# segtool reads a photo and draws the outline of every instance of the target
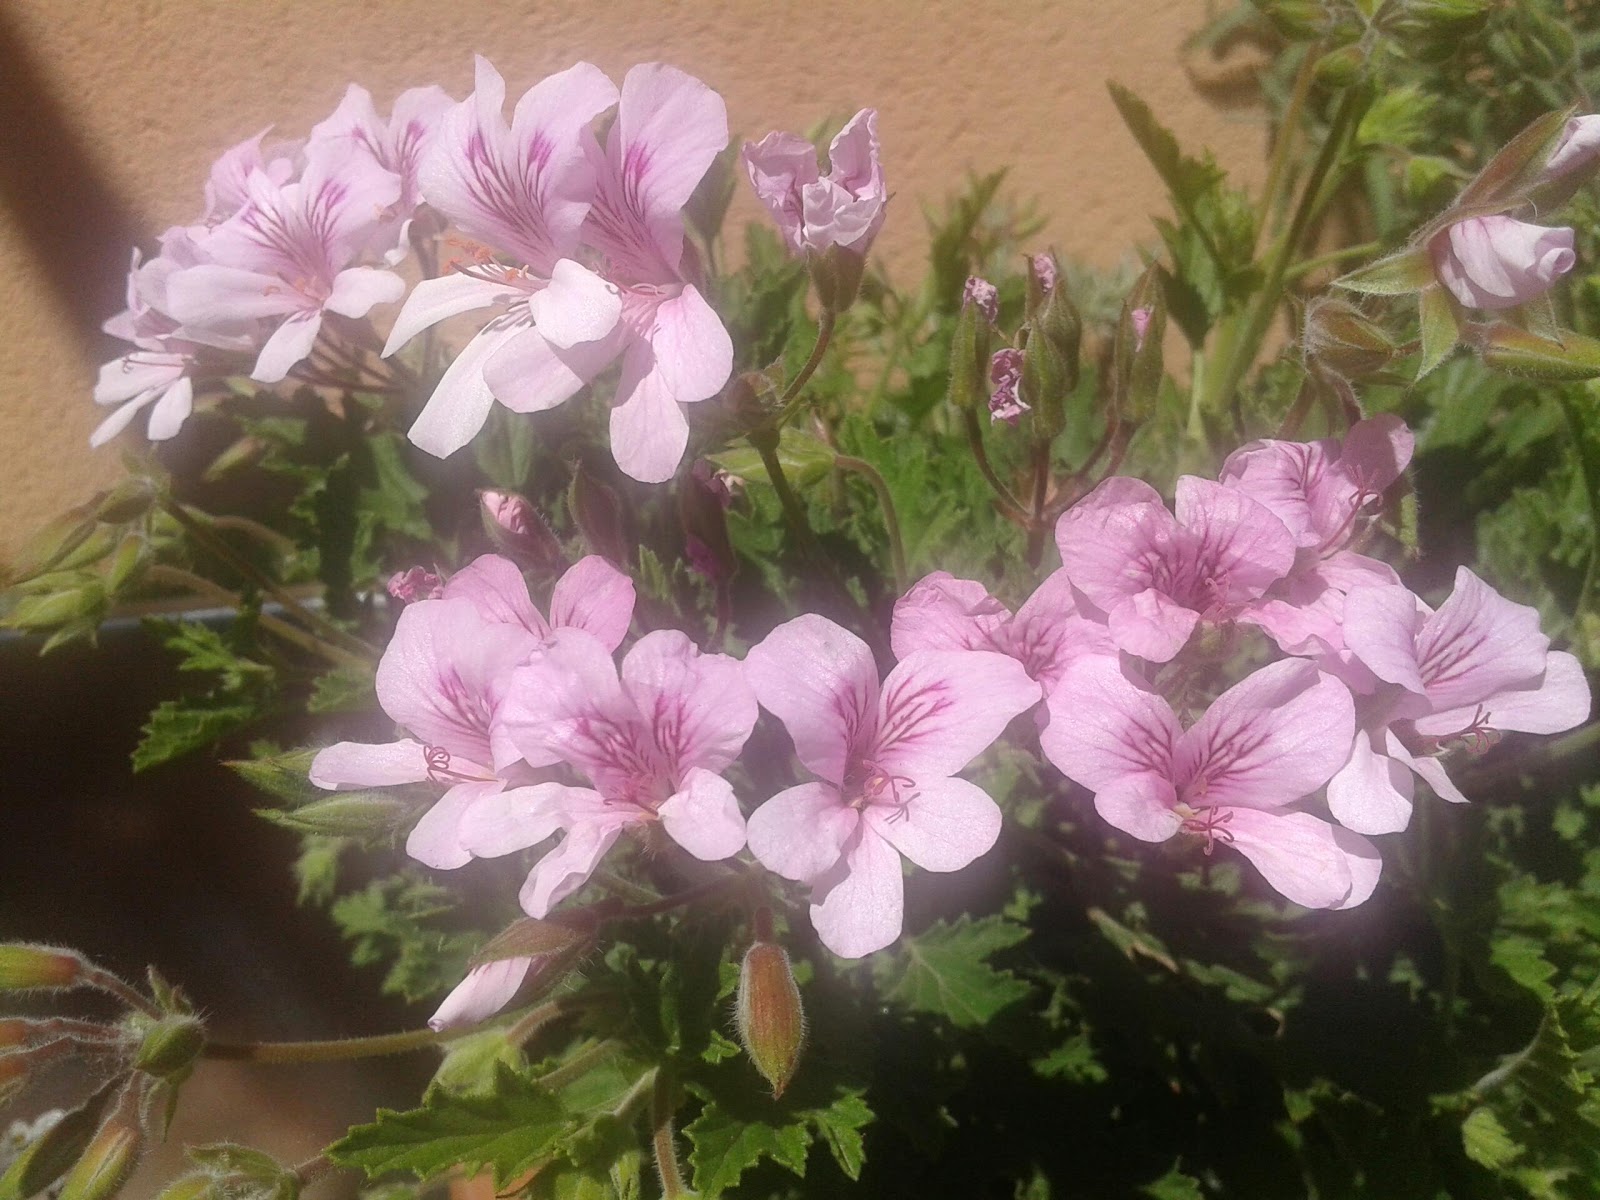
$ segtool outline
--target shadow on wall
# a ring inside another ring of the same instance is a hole
[[[136,244],[138,222],[125,199],[114,190],[51,85],[43,63],[24,40],[16,21],[0,6],[0,203],[10,212],[23,239],[85,345],[97,348],[101,341],[100,324],[105,316],[123,309],[128,247]]]

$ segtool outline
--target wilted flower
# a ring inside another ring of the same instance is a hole
[[[992,390],[989,404],[991,421],[1002,420],[1014,425],[1021,416],[1031,409],[1020,397],[1018,391],[1022,376],[1024,361],[1023,350],[1007,346],[994,353],[990,361],[990,379]]]
[[[793,133],[771,132],[759,143],[746,143],[743,152],[745,167],[758,197],[769,210],[790,247],[797,253],[820,253],[836,245],[864,257],[884,222],[887,194],[879,154],[876,109],[863,109],[851,119],[829,145],[829,175],[821,176],[815,146]]]

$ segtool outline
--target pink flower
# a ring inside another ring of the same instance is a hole
[[[1435,613],[1402,586],[1354,588],[1346,601],[1344,636],[1353,657],[1388,687],[1367,703],[1352,755],[1329,786],[1329,810],[1347,827],[1372,834],[1403,830],[1410,820],[1414,772],[1445,800],[1467,802],[1434,754],[1454,744],[1481,751],[1503,731],[1556,733],[1583,723],[1590,711],[1590,690],[1576,657],[1549,649],[1549,639],[1540,631],[1537,610],[1506,600],[1465,567],[1460,567],[1451,596]]]
[[[1095,808],[1107,822],[1140,840],[1160,843],[1183,831],[1203,838],[1207,855],[1218,841],[1242,853],[1281,895],[1311,908],[1350,908],[1365,901],[1374,889],[1382,865],[1375,849],[1364,839],[1304,811],[1281,811],[1325,784],[1346,756],[1344,739],[1355,731],[1354,710],[1348,690],[1308,662],[1285,660],[1260,669],[1219,697],[1193,726],[1184,731],[1167,702],[1111,658],[1089,658],[1074,664],[1050,699],[1052,719],[1040,737],[1045,755],[1066,775],[1094,792]]]
[[[1045,580],[1015,615],[976,581],[962,580],[940,570],[923,578],[895,603],[890,641],[896,657],[902,660],[919,651],[982,650],[1005,654],[1017,660],[1048,695],[1070,664],[1085,655],[1113,655],[1117,652],[1103,625],[1085,619],[1078,614],[1071,586],[1064,571],[1055,572]]]
[[[386,586],[389,595],[402,603],[411,603],[422,600],[438,599],[442,596],[443,582],[438,574],[420,566],[415,566],[391,575]]]
[[[659,823],[666,835],[701,860],[719,860],[737,853],[745,845],[745,823],[732,788],[719,774],[737,758],[757,719],[757,706],[738,661],[724,655],[702,653],[678,631],[656,631],[639,640],[623,660],[620,676],[607,648],[582,630],[558,630],[543,653],[512,673],[506,699],[495,716],[496,762],[505,763],[519,755],[534,765],[558,759],[579,768],[593,784],[592,789],[550,784],[539,797],[519,796],[475,805],[462,822],[463,841],[473,853],[492,857],[539,843],[560,827],[567,835],[533,867],[520,893],[524,911],[537,918],[582,886],[623,831]]]
[[[1055,288],[1059,272],[1058,262],[1053,253],[1042,253],[1029,257],[1029,268],[1043,295],[1048,296]]]
[[[297,172],[298,144],[277,144],[269,154],[262,147],[271,127],[229,148],[214,162],[204,187],[205,209],[202,219],[206,226],[214,225],[233,216],[250,201],[249,177],[256,172],[264,173],[275,185],[287,184]]]
[[[393,637],[378,666],[375,689],[383,711],[412,736],[384,744],[338,743],[319,752],[309,771],[310,782],[322,788],[373,787],[426,782],[444,785],[447,790],[412,830],[406,851],[428,866],[444,869],[464,866],[472,857],[457,832],[463,814],[478,799],[505,791],[512,779],[491,767],[490,723],[502,696],[509,671],[539,650],[539,638],[518,624],[487,621],[469,599],[419,600],[403,609]],[[513,794],[533,802],[539,788],[513,788]]]
[[[993,387],[989,404],[991,421],[1003,420],[1012,425],[1025,413],[1031,410],[1031,406],[1022,401],[1018,393],[1023,367],[1023,351],[1008,346],[995,352],[990,359],[990,380]]]
[[[184,325],[228,333],[244,332],[259,322],[277,322],[263,346],[250,377],[264,383],[279,382],[311,352],[326,311],[354,318],[365,317],[374,305],[400,300],[405,286],[397,274],[371,267],[350,265],[367,249],[384,213],[399,197],[400,178],[369,160],[345,157],[326,148],[309,156],[301,179],[285,184],[259,168],[247,176],[248,199],[243,208],[205,235],[198,246],[208,261],[174,272],[166,282],[172,316]]]
[[[424,151],[445,113],[454,105],[451,97],[436,85],[402,91],[395,99],[388,122],[379,117],[367,89],[351,83],[335,112],[312,129],[307,147],[308,153],[316,153],[322,145],[331,145],[339,155],[363,157],[400,178],[400,191],[391,216],[377,234],[387,242],[385,260],[391,265],[401,260],[407,251],[409,223],[421,197],[418,175]]]
[[[1569,120],[1561,137],[1546,163],[1545,178],[1549,179],[1564,175],[1588,165],[1600,156],[1600,113],[1573,117]]]
[[[603,151],[591,136],[584,142],[596,175],[596,196],[584,228],[585,241],[603,257],[602,277],[621,295],[620,313],[602,344],[602,367],[620,354],[621,370],[610,418],[611,449],[620,469],[641,482],[662,482],[674,476],[686,450],[689,426],[681,405],[703,401],[717,394],[731,375],[734,354],[728,333],[697,287],[698,264],[686,243],[682,210],[728,139],[726,109],[721,97],[699,80],[664,64],[645,64],[631,69],[623,82],[617,115]]]
[[[835,245],[864,256],[884,222],[887,195],[879,154],[876,109],[862,109],[844,127],[829,146],[829,175],[821,176],[814,145],[791,133],[771,132],[759,143],[746,143],[742,152],[746,170],[759,199],[769,209],[786,241],[796,253],[820,253]]]
[[[1174,517],[1151,486],[1129,477],[1110,477],[1060,518],[1055,531],[1063,567],[1073,584],[1105,614],[1111,635],[1118,647],[1153,662],[1168,662],[1179,652],[1202,619],[1221,622],[1234,619],[1244,607],[1290,571],[1295,559],[1294,535],[1269,510],[1238,491],[1191,475],[1178,479]]]
[[[597,639],[608,653],[615,651],[625,637],[631,622],[636,593],[633,582],[599,555],[586,556],[565,572],[553,588],[548,621],[534,606],[524,576],[515,563],[499,555],[484,555],[450,577],[443,589],[444,598],[470,600],[485,621],[522,628],[545,644],[558,629],[577,628]]]
[[[497,313],[455,357],[408,434],[412,442],[441,458],[466,445],[481,428],[495,399],[517,412],[551,409],[577,393],[610,359],[610,349],[593,344],[615,325],[621,302],[613,290],[573,259],[594,192],[594,173],[581,142],[588,124],[616,102],[616,88],[596,67],[584,62],[543,80],[519,100],[509,126],[504,117],[505,82],[488,61],[478,57],[474,93],[446,114],[423,155],[418,178],[423,197],[463,231],[512,261],[502,262],[486,249],[454,264],[451,273],[417,284],[400,311],[383,352],[388,356],[431,325],[469,311],[495,307]]]
[[[1342,440],[1329,438],[1311,442],[1260,440],[1243,446],[1228,457],[1219,475],[1220,483],[1253,499],[1274,514],[1293,535],[1299,548],[1293,570],[1262,598],[1247,605],[1238,619],[1263,627],[1287,654],[1335,655],[1345,650],[1341,632],[1345,596],[1352,587],[1400,583],[1389,565],[1346,549],[1365,535],[1369,516],[1410,461],[1415,441],[1402,420],[1389,414],[1356,422]]]
[[[750,850],[765,867],[812,888],[811,920],[824,944],[841,957],[859,957],[891,943],[901,932],[903,908],[901,855],[929,871],[957,871],[993,847],[1002,817],[994,801],[976,785],[953,776],[999,736],[1011,719],[1037,702],[1040,689],[1013,658],[985,651],[920,651],[906,658],[881,683],[870,650],[859,638],[819,615],[803,615],[780,626],[748,653],[745,670],[760,702],[786,725],[801,763],[821,779],[785,790],[764,803],[749,820]]]
[[[1453,224],[1434,238],[1430,247],[1438,280],[1465,306],[1489,310],[1516,307],[1542,295],[1575,266],[1574,233],[1569,227],[1550,228],[1523,222],[1502,214],[1470,218]]]

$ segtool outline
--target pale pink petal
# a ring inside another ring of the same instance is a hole
[[[1494,730],[1547,734],[1562,732],[1574,728],[1587,720],[1591,709],[1591,692],[1581,665],[1573,655],[1563,652],[1548,653],[1544,674],[1526,687],[1499,692],[1484,701],[1482,724]],[[1429,736],[1446,737],[1480,723],[1477,705],[1435,712],[1414,722],[1418,732]]]
[[[902,928],[904,896],[900,854],[864,823],[859,826],[841,858],[827,874],[815,882],[810,913],[811,921],[825,947],[843,958],[858,958],[887,946],[899,936]]]
[[[1259,669],[1221,695],[1179,741],[1175,754],[1175,771],[1183,799],[1189,803],[1223,806],[1277,807],[1291,803],[1322,786],[1347,761],[1355,734],[1354,704],[1347,687],[1306,660],[1282,660]]]
[[[450,993],[428,1021],[430,1029],[440,1031],[473,1025],[488,1019],[512,1001],[525,980],[533,960],[525,956],[489,962],[472,969]]]
[[[1355,588],[1346,596],[1343,631],[1345,646],[1382,681],[1399,685],[1420,696],[1425,693],[1425,684],[1418,665],[1417,632],[1423,622],[1416,597],[1402,586],[1370,586]]]
[[[1411,771],[1406,764],[1384,753],[1376,753],[1367,730],[1358,730],[1349,761],[1332,777],[1327,786],[1328,810],[1342,825],[1359,833],[1374,835],[1400,832],[1406,828],[1411,818],[1414,787]]]
[[[1175,810],[1177,799],[1173,785],[1165,776],[1147,771],[1117,777],[1095,791],[1094,802],[1097,813],[1109,824],[1142,841],[1159,842],[1169,839],[1181,828],[1182,818]]]
[[[156,354],[140,351],[111,361],[100,367],[92,394],[95,403],[105,405],[121,403],[149,392],[159,392],[183,377],[187,361],[182,354]]]
[[[167,300],[171,316],[182,324],[203,327],[229,326],[296,312],[305,307],[305,300],[276,276],[258,271],[207,263],[172,272],[167,281]]]
[[[953,775],[986,749],[1015,717],[1041,700],[1041,689],[1014,658],[989,651],[920,651],[901,661],[883,681],[878,706],[878,730],[865,756],[881,769],[918,779]]]
[[[388,357],[427,328],[456,315],[496,304],[522,299],[526,294],[523,289],[461,273],[452,272],[435,279],[423,280],[413,287],[395,321],[382,352],[383,357]]]
[[[623,689],[651,725],[653,742],[671,772],[697,766],[718,773],[736,760],[759,716],[757,698],[746,679],[744,664],[728,655],[702,653],[685,634],[675,630],[658,630],[645,635],[630,649],[621,666]]]
[[[489,328],[476,336],[457,354],[408,432],[408,440],[429,453],[443,459],[469,443],[483,427],[495,398],[483,376],[484,364],[507,342],[525,332],[525,328],[514,325],[508,328]]]
[[[390,743],[374,744],[343,742],[324,748],[314,757],[308,773],[309,781],[320,788],[378,787],[424,781],[430,777],[423,744],[409,738]]]
[[[1200,614],[1175,602],[1157,588],[1148,588],[1112,605],[1107,615],[1108,633],[1116,646],[1151,662],[1161,663],[1170,661],[1187,643],[1200,620]]]
[[[586,632],[572,628],[554,629],[545,645],[508,676],[490,727],[495,767],[501,768],[521,758],[536,766],[565,760],[582,769],[600,787],[617,768],[618,746],[632,746],[642,735],[636,708],[623,692],[609,649]]]
[[[1546,179],[1551,179],[1588,165],[1600,156],[1600,113],[1571,117],[1546,163],[1544,175]]]
[[[571,804],[600,801],[598,794],[556,783],[542,784],[510,789],[478,799],[459,815],[456,833],[460,845],[476,857],[497,857],[540,844],[563,826],[568,808]]]
[[[1359,421],[1350,428],[1343,441],[1339,463],[1341,471],[1370,492],[1382,493],[1397,481],[1411,461],[1415,447],[1414,434],[1399,416],[1385,413]]]
[[[523,178],[529,183],[529,203],[537,207],[549,253],[559,259],[576,246],[595,188],[594,171],[586,152],[587,134],[594,119],[618,103],[618,91],[609,77],[594,64],[581,62],[538,83],[518,101],[511,122],[511,138],[521,159]],[[529,263],[540,264],[539,258],[528,258]],[[524,222],[524,236],[532,234]]]
[[[686,772],[680,789],[659,806],[657,813],[667,834],[697,858],[706,861],[719,861],[737,853],[746,845],[746,824],[731,784],[711,771],[696,767]]]
[[[1426,619],[1416,637],[1416,652],[1428,699],[1436,710],[1469,706],[1537,679],[1544,671],[1550,640],[1540,631],[1538,610],[1508,601],[1466,567],[1458,567],[1454,591],[1436,613]]]
[[[797,756],[810,771],[835,784],[842,783],[847,761],[854,751],[865,750],[876,734],[879,679],[871,651],[861,639],[824,617],[808,613],[777,627],[747,654],[745,676],[762,706],[780,718],[794,742]]]
[[[550,606],[550,620],[553,627],[574,627],[588,632],[609,650],[615,651],[624,639],[631,623],[636,596],[634,582],[601,556],[591,555],[581,559],[564,573],[553,589]]]
[[[1183,539],[1181,530],[1154,490],[1141,481],[1115,475],[1104,482],[1062,516],[1055,530],[1063,567],[1073,584],[1101,609],[1109,611],[1123,600],[1145,591],[1156,582],[1153,564],[1176,559]]]
[[[772,215],[790,248],[797,252],[804,248],[803,231],[802,189],[819,178],[816,147],[796,134],[772,131],[758,143],[745,142],[742,154],[745,169],[758,198]]]
[[[668,392],[680,403],[698,402],[717,394],[731,375],[733,359],[731,338],[717,315],[693,285],[685,285],[677,296],[666,299],[656,306],[653,324],[647,335],[655,364],[654,369]]]
[[[461,782],[449,789],[423,816],[409,834],[406,844],[407,854],[428,866],[438,869],[456,869],[472,861],[473,853],[463,844],[461,823],[464,816],[473,806],[502,790],[505,785],[499,780]]]
[[[671,479],[682,460],[688,441],[688,421],[658,368],[647,343],[635,342],[625,354],[616,396],[617,403],[610,415],[610,441],[614,459],[624,472],[640,482],[657,483]]]
[[[305,359],[310,353],[320,331],[322,320],[321,311],[314,310],[291,315],[276,329],[263,346],[250,377],[258,382],[273,383],[282,381],[293,367]]]
[[[365,317],[375,304],[398,302],[406,293],[406,286],[401,277],[389,271],[366,267],[351,267],[341,272],[335,277],[332,289],[324,303],[324,309],[353,318]]]
[[[1297,904],[1310,908],[1348,908],[1356,890],[1351,860],[1353,847],[1371,847],[1361,839],[1305,812],[1274,812],[1236,807],[1218,828],[1227,832],[1221,839],[1245,856],[1275,890]],[[1364,879],[1372,875],[1369,856],[1361,855]]]
[[[485,621],[471,602],[463,599],[422,600],[405,608],[376,672],[376,693],[385,712],[420,741],[480,763],[490,761],[489,725],[500,687],[508,682],[507,675],[537,649],[539,640],[520,627]]]
[[[97,448],[108,442],[122,432],[140,412],[154,402],[158,393],[151,391],[124,403],[101,422],[90,435],[89,443],[92,448]]]
[[[1240,603],[1256,598],[1292,568],[1296,553],[1295,539],[1286,526],[1266,508],[1240,492],[1217,483],[1193,476],[1182,476],[1176,483],[1174,513],[1179,523],[1198,538],[1207,576],[1218,583],[1218,599],[1228,603]]]
[[[813,781],[779,792],[757,808],[748,821],[748,842],[751,853],[765,868],[793,881],[810,882],[834,867],[861,820],[859,812],[845,803],[835,786]]]
[[[584,885],[627,825],[638,817],[580,822],[572,827],[559,844],[539,860],[531,870],[519,893],[519,899],[525,914],[540,919],[544,918],[552,908]]]
[[[1390,753],[1398,758],[1404,755],[1404,759],[1413,771],[1427,783],[1437,796],[1448,802],[1465,804],[1470,802],[1449,777],[1442,762],[1436,758],[1425,755],[1409,756],[1396,742],[1390,746]]]
[[[586,386],[615,359],[623,343],[620,336],[578,345],[568,350],[557,350],[535,328],[523,327],[485,361],[482,371],[484,379],[495,398],[512,411],[522,413],[545,411],[566,401]]]
[[[1078,616],[1075,591],[1065,571],[1057,570],[1047,577],[1018,611],[1007,632],[1008,652],[1017,657],[1048,694],[1057,686],[1061,677],[1074,662],[1086,657],[1116,655],[1117,648],[1106,625]]]
[[[1301,546],[1317,546],[1323,536],[1312,513],[1311,495],[1323,478],[1333,470],[1340,444],[1333,438],[1306,443],[1275,440],[1261,440],[1249,443],[1232,452],[1225,461],[1218,477],[1222,484],[1242,492],[1277,516]]]
[[[1129,776],[1148,773],[1171,780],[1173,755],[1182,731],[1167,701],[1129,677],[1116,657],[1082,659],[1068,668],[1048,702],[1051,721],[1039,738],[1046,757],[1069,778],[1097,792]]]
[[[163,441],[174,437],[193,410],[193,386],[191,380],[186,377],[179,379],[163,392],[151,412],[147,429],[147,435],[151,441]]]
[[[1001,830],[1002,814],[994,800],[978,786],[958,778],[920,778],[913,783],[903,805],[872,805],[862,815],[867,825],[911,862],[929,871],[948,872],[963,868],[993,847]]]
[[[921,650],[967,650],[1000,648],[999,638],[1010,621],[1010,613],[981,583],[957,578],[944,571],[936,571],[924,577],[896,602],[891,624],[891,644],[897,659]]]
[[[1514,307],[1542,295],[1576,265],[1573,229],[1565,227],[1550,228],[1523,222],[1501,213],[1459,220],[1435,238],[1430,247],[1439,279],[1464,306],[1492,310]]]
[[[442,594],[445,599],[464,599],[470,601],[482,617],[489,622],[519,626],[543,640],[549,635],[551,627],[533,605],[524,576],[515,563],[499,555],[485,554],[451,576],[444,586]]]
[[[529,308],[538,331],[552,347],[563,349],[604,338],[615,329],[622,313],[622,300],[618,288],[572,259],[561,259],[554,265],[548,287],[534,294],[529,301]]]

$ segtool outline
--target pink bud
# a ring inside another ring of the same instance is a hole
[[[1435,237],[1430,247],[1438,279],[1464,306],[1490,310],[1511,308],[1538,297],[1575,266],[1574,233],[1570,227],[1550,228],[1523,222],[1504,215],[1492,215],[1459,221]]]
[[[1575,117],[1569,120],[1559,141],[1547,160],[1544,178],[1552,179],[1591,164],[1600,154],[1600,113]]]
[[[990,380],[993,385],[990,401],[991,421],[1002,420],[1014,425],[1022,414],[1030,410],[1030,406],[1021,400],[1018,391],[1023,369],[1023,351],[1008,347],[995,352],[990,361]]]
[[[516,493],[484,489],[479,493],[481,513],[485,530],[497,550],[526,567],[556,565],[560,560],[560,547],[542,517],[527,499]]]
[[[978,309],[992,326],[998,319],[998,291],[995,285],[977,276],[972,276],[967,279],[963,292],[963,306],[972,305]]]
[[[1046,253],[1031,256],[1029,260],[1031,272],[1042,293],[1047,296],[1054,290],[1058,276],[1058,266],[1054,255]]]
[[[1152,310],[1148,307],[1141,307],[1132,310],[1130,316],[1135,336],[1136,349],[1142,347],[1146,333],[1150,323]]]
[[[390,596],[403,603],[439,598],[442,594],[443,583],[439,575],[419,566],[395,573],[387,582],[387,590]]]

